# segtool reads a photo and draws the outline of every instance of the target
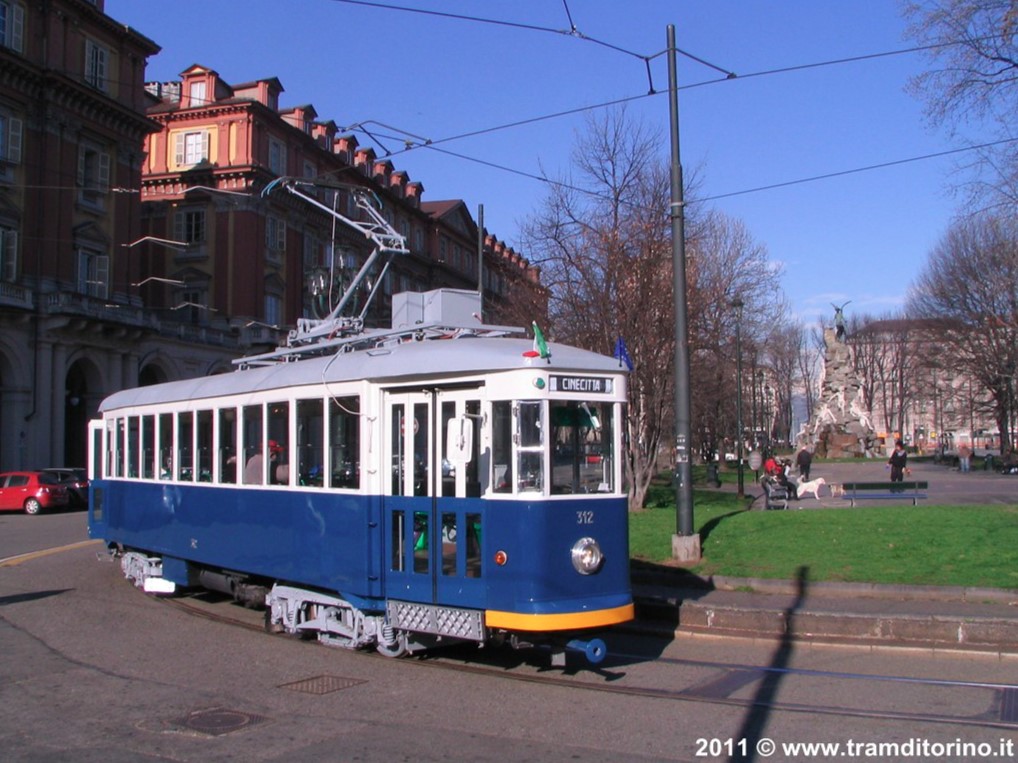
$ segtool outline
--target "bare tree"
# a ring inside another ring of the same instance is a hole
[[[531,259],[541,265],[544,282],[550,290],[549,311],[555,338],[609,354],[620,336],[625,339],[634,367],[629,383],[627,476],[631,508],[641,507],[652,478],[658,473],[658,453],[671,438],[673,391],[674,328],[669,173],[660,136],[618,110],[589,119],[585,133],[579,136],[572,159],[574,174],[567,182],[553,183],[542,208],[525,225],[526,248]],[[777,279],[762,247],[754,243],[743,225],[689,205],[686,218],[687,292],[694,421],[710,418],[709,437],[716,440],[731,417],[705,414],[714,407],[732,411],[731,371],[734,367],[735,310],[730,305],[737,294],[746,302],[745,319],[750,328],[766,320],[765,306],[773,299]],[[694,431],[694,453],[702,442]],[[693,188],[686,188],[686,199],[694,198]]]
[[[914,92],[926,101],[926,112],[934,124],[950,128],[958,136],[966,126],[978,121],[994,130],[996,141],[979,149],[971,163],[970,201],[980,209],[999,208],[1014,209],[1018,204],[1018,149],[1013,126],[1018,123],[1018,47],[1015,36],[1018,31],[1018,4],[1013,0],[928,0],[906,4],[904,13],[909,22],[907,33],[920,44],[928,47],[927,53],[934,68],[915,78],[911,84]]]
[[[819,322],[808,328],[803,324],[797,324],[793,329],[797,340],[796,361],[797,374],[804,397],[805,405],[805,421],[812,421],[820,384],[823,364],[824,350],[822,323]]]
[[[784,319],[777,322],[772,326],[767,339],[766,349],[776,396],[776,414],[771,433],[772,438],[792,444],[795,434],[792,430],[794,417],[793,406],[794,395],[799,383],[799,353],[803,327]]]
[[[928,339],[921,324],[897,314],[886,314],[879,317],[865,315],[856,317],[850,322],[849,341],[853,345],[855,368],[863,384],[864,403],[875,416],[879,410],[882,420],[878,422],[886,433],[903,433],[907,412],[922,386],[920,381],[924,372],[924,359],[929,353]]]
[[[591,119],[573,151],[574,178],[552,184],[542,208],[529,219],[523,231],[530,259],[541,264],[543,280],[549,290],[550,333],[557,339],[608,354],[619,337],[624,337],[634,367],[629,384],[628,431],[625,467],[631,506],[640,507],[656,469],[656,456],[665,435],[665,411],[670,407],[674,334],[671,303],[671,275],[668,207],[668,174],[657,159],[661,152],[661,137],[641,125],[627,119],[624,109]]]
[[[914,284],[909,300],[909,309],[913,315],[932,321],[940,350],[937,354],[938,366],[972,375],[989,394],[1001,437],[1001,455],[1008,455],[1012,451],[1011,433],[1014,426],[1015,391],[1015,373],[1018,366],[1018,223],[1012,218],[981,217],[965,219],[953,225],[931,253],[924,270]]]

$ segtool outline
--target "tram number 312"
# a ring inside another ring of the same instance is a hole
[[[592,525],[594,522],[594,511],[585,510],[585,511],[576,511],[577,521],[577,525]]]

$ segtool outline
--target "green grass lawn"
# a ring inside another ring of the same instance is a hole
[[[807,567],[810,580],[941,586],[968,586],[1018,589],[1018,506],[916,506],[900,505],[795,511],[748,511],[736,495],[694,490],[694,527],[701,537],[702,561],[688,570],[700,576],[719,575],[737,577],[794,579],[800,567]],[[630,548],[633,559],[675,566],[671,559],[671,537],[676,532],[675,493],[669,485],[653,486],[646,509],[630,514]]]

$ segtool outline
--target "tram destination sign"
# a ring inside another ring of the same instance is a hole
[[[588,393],[597,394],[611,394],[613,390],[613,380],[609,378],[567,375],[554,375],[550,375],[550,390],[554,392]]]

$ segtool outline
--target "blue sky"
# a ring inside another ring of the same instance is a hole
[[[832,319],[831,303],[852,300],[845,314],[878,313],[897,308],[957,209],[948,187],[956,157],[931,159],[750,193],[744,191],[934,154],[956,147],[925,123],[920,102],[905,91],[907,80],[928,64],[916,53],[769,74],[765,72],[910,48],[897,0],[397,0],[396,5],[560,30],[574,27],[590,41],[574,36],[327,0],[107,0],[106,13],[161,44],[162,52],[148,61],[147,80],[172,80],[194,62],[213,68],[230,84],[275,76],[283,83],[282,107],[312,103],[320,116],[343,126],[374,122],[379,135],[407,133],[434,141],[649,92],[648,68],[640,57],[664,53],[667,24],[676,25],[676,47],[742,77],[691,87],[720,78],[716,70],[679,56],[682,161],[686,172],[701,175],[700,196],[720,197],[706,203],[741,221],[784,269],[783,286],[795,313],[804,320]],[[473,212],[483,203],[487,230],[517,248],[519,224],[542,204],[547,186],[527,175],[565,173],[584,115],[576,114],[437,144],[470,160],[425,148],[404,152],[401,140],[383,138],[377,152],[392,151],[394,165],[425,185],[425,200],[462,198]],[[661,54],[650,62],[650,76],[659,95],[631,101],[628,114],[661,131],[663,159],[668,153],[667,59]]]

